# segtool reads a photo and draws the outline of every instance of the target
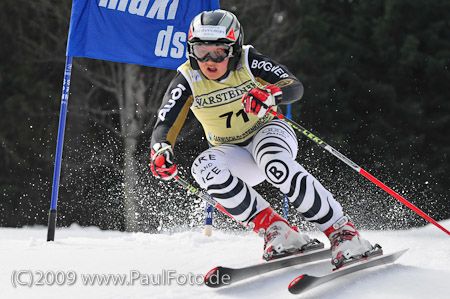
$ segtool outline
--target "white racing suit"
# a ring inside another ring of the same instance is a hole
[[[215,199],[237,220],[245,224],[251,220],[261,211],[268,207],[269,203],[251,187],[266,180],[288,197],[294,208],[304,216],[307,221],[315,223],[322,232],[343,216],[342,207],[325,188],[295,160],[297,154],[298,144],[296,135],[291,126],[282,120],[274,119],[262,127],[254,136],[251,142],[245,146],[241,146],[228,144],[216,146],[205,151],[196,158],[192,167],[192,174],[199,185],[207,190],[210,195]]]

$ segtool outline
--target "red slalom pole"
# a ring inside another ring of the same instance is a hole
[[[278,118],[283,120],[287,122],[293,128],[307,137],[318,145],[322,147],[329,152],[375,184],[404,204],[419,215],[442,230],[448,235],[450,235],[450,232],[438,223],[428,215],[424,212],[391,189],[363,169],[355,163],[329,145],[309,131],[304,128],[300,125],[292,120],[284,116],[284,115],[273,110],[270,110],[270,113]]]

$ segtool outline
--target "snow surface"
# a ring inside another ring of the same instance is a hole
[[[281,298],[397,298],[427,298],[431,299],[450,298],[450,237],[432,225],[407,230],[389,231],[361,231],[362,235],[372,242],[381,244],[386,253],[405,248],[410,248],[395,264],[368,270],[336,280],[298,296],[291,295],[286,288],[292,279],[303,273],[318,274],[329,271],[331,267],[329,260],[303,266],[298,266],[273,272],[219,289],[212,289],[196,283],[212,268],[220,266],[238,267],[261,262],[262,240],[250,232],[226,232],[215,230],[212,237],[205,237],[200,229],[170,234],[152,234],[105,231],[92,227],[84,228],[74,225],[69,228],[57,228],[55,242],[46,242],[47,229],[43,227],[9,228],[0,228],[1,243],[0,298],[57,298],[61,299],[76,298]],[[169,272],[173,279],[161,285],[150,285],[148,279],[138,280],[132,285],[84,285],[81,276],[88,274],[139,274],[141,278],[155,277]],[[61,281],[69,271],[76,274],[77,280],[71,285],[43,285],[21,286],[18,282],[26,283],[30,281],[31,273],[36,283],[42,273],[48,273],[48,281],[58,270]],[[21,273],[15,287],[12,286],[13,273]],[[314,232],[309,235],[326,242],[324,235]],[[439,223],[449,230],[450,219]],[[190,279],[191,284],[182,284],[184,279]]]

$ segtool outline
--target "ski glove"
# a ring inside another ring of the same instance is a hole
[[[161,179],[166,180],[170,180],[174,178],[178,173],[177,166],[173,161],[174,156],[172,148],[170,144],[164,142],[160,143],[156,143],[153,147],[151,151],[151,168],[153,175]]]
[[[282,97],[282,92],[280,88],[272,84],[264,86],[263,88],[254,88],[249,91],[243,95],[242,100],[242,104],[246,113],[251,113],[256,115],[261,118],[274,106],[280,104]]]

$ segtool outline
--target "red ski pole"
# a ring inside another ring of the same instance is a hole
[[[345,156],[336,150],[319,138],[309,131],[297,123],[282,114],[270,109],[270,113],[276,117],[285,121],[296,130],[304,135],[345,163],[353,169],[365,177],[388,193],[404,204],[412,210],[428,221],[436,226],[449,235],[450,235],[449,231],[443,227],[428,215],[424,212],[401,196],[393,190],[381,182]]]

